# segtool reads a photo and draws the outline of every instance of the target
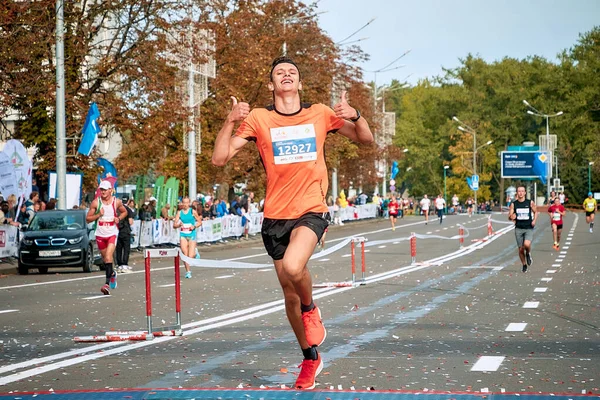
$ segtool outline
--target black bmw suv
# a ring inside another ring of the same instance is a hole
[[[86,210],[51,210],[36,213],[29,225],[21,234],[18,258],[18,270],[20,274],[25,275],[33,268],[37,268],[40,273],[47,273],[49,267],[81,267],[84,272],[91,272],[94,265],[100,258],[92,226],[86,223]]]

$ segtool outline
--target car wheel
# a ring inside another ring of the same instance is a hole
[[[29,269],[28,271],[28,267],[24,266],[19,260],[18,265],[18,273],[21,275],[28,275]]]
[[[91,245],[90,245],[87,250],[84,261],[83,267],[83,271],[88,273],[91,272],[94,264],[93,262],[94,260],[93,249]]]
[[[40,274],[47,274],[48,272],[48,267],[38,267],[38,270]]]

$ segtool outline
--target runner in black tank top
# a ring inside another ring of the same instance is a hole
[[[525,198],[526,194],[524,185],[517,188],[517,199],[511,203],[509,211],[509,219],[515,222],[515,234],[519,251],[519,255],[522,265],[522,271],[526,272],[528,268],[532,264],[531,245],[533,238],[533,231],[537,218],[537,213],[535,204],[530,200]]]

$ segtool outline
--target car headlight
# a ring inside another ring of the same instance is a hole
[[[33,240],[31,239],[23,238],[22,241],[23,244],[29,246],[33,244]]]
[[[83,239],[83,237],[81,237],[77,238],[70,239],[67,241],[71,244],[76,244],[80,243]]]

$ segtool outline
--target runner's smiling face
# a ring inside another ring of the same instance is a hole
[[[302,89],[302,84],[300,80],[299,72],[295,65],[288,63],[283,63],[276,65],[271,74],[271,81],[268,86],[270,90],[276,93],[297,92]]]

